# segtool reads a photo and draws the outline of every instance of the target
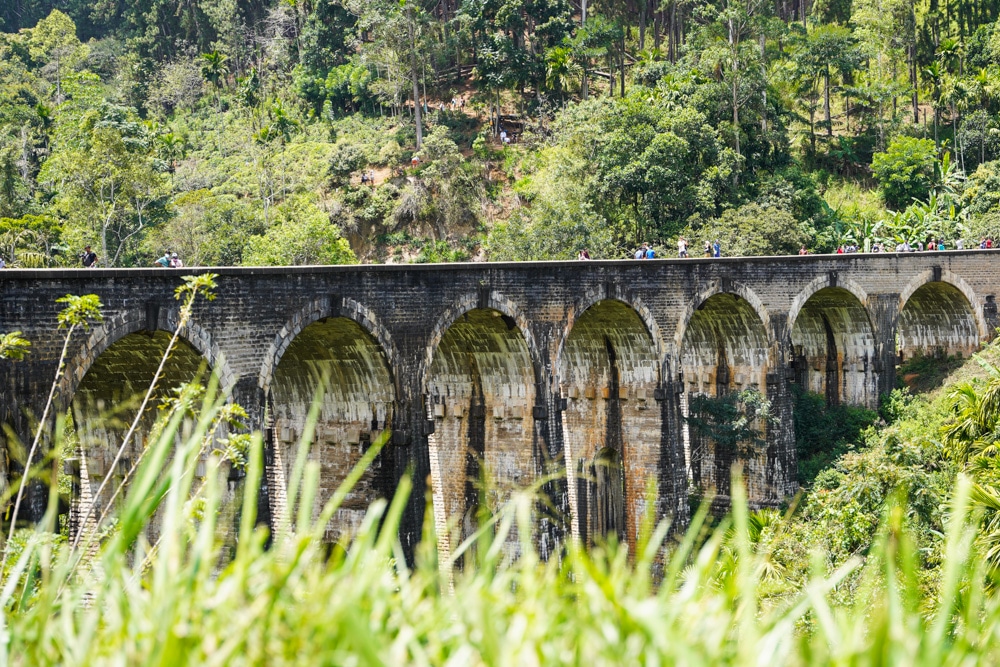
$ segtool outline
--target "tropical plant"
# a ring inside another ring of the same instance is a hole
[[[73,333],[78,329],[89,329],[91,322],[100,322],[104,318],[101,312],[102,304],[97,295],[89,294],[80,296],[68,295],[57,299],[57,303],[66,304],[65,308],[58,313],[57,318],[58,327],[66,330],[55,376],[44,408],[38,423],[33,441],[25,459],[13,508],[7,542],[13,538],[16,521],[25,491],[31,477],[31,468],[43,435],[51,426],[48,421],[56,393],[66,369],[66,359]],[[16,338],[11,340],[13,353],[16,357],[25,347]],[[0,564],[0,575],[4,572],[9,551],[5,549]]]

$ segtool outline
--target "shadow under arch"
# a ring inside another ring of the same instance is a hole
[[[556,369],[560,368],[566,343],[579,317],[586,313],[594,306],[603,301],[615,301],[620,302],[633,311],[639,317],[652,341],[656,354],[662,365],[666,363],[667,358],[665,345],[661,330],[651,310],[642,299],[615,285],[610,284],[590,289],[579,299],[575,301],[562,334],[556,354]]]
[[[661,389],[663,361],[662,350],[646,322],[630,304],[618,298],[606,298],[594,302],[572,321],[559,349],[557,369],[560,392],[564,403],[562,420],[569,502],[573,517],[573,537],[582,543],[601,542],[606,536],[597,533],[612,529],[634,549],[638,534],[639,521],[646,509],[645,489],[648,481],[654,478],[661,486],[679,467],[670,449],[677,444],[671,442]],[[611,476],[596,477],[594,463],[602,452],[613,451],[620,462],[623,473],[621,520],[603,521],[601,500],[614,491],[602,486]],[[665,500],[674,484],[658,489],[657,512],[667,510]]]
[[[919,354],[928,355],[954,355],[971,356],[979,347],[981,342],[989,339],[989,330],[982,312],[975,308],[975,292],[961,277],[949,271],[929,270],[915,277],[900,294],[898,329],[898,353],[904,360]]]
[[[457,299],[440,314],[427,343],[418,371],[421,382],[421,391],[426,395],[428,388],[429,371],[442,341],[447,333],[456,322],[473,310],[491,310],[496,312],[502,317],[509,328],[516,328],[523,339],[528,351],[534,383],[538,385],[544,381],[542,373],[544,367],[542,353],[533,335],[530,320],[516,303],[499,292],[484,290],[479,293],[468,293]]]
[[[76,452],[65,461],[71,469],[73,490],[70,507],[69,530],[75,536],[81,528],[84,516],[90,529],[96,528],[96,518],[106,510],[116,489],[124,480],[158,432],[155,426],[162,413],[159,409],[165,399],[176,396],[180,386],[196,380],[207,386],[212,370],[203,355],[185,338],[179,337],[165,361],[164,356],[173,334],[160,328],[154,331],[138,330],[121,336],[100,351],[76,385],[69,402],[76,441]],[[160,512],[145,530],[147,539],[154,542],[159,534]],[[162,361],[162,374],[140,416],[139,411]],[[138,427],[124,446],[125,436],[134,420]],[[112,481],[98,494],[104,478]],[[176,437],[181,437],[186,427],[182,427]],[[205,476],[202,468],[194,474]]]
[[[378,343],[390,369],[392,368],[398,355],[391,336],[374,312],[356,300],[346,297],[323,297],[310,301],[292,315],[276,334],[264,357],[258,376],[258,386],[266,397],[270,388],[274,372],[288,348],[299,334],[307,327],[318,320],[334,317],[343,317],[352,320],[359,325]]]
[[[681,410],[684,417],[683,438],[690,480],[704,492],[728,497],[731,465],[742,461],[749,499],[753,502],[767,498],[766,453],[740,456],[730,447],[717,443],[710,427],[694,428],[693,424],[710,424],[716,415],[702,414],[700,410],[715,411],[710,402],[740,391],[755,390],[764,395],[768,394],[767,379],[774,353],[766,311],[753,292],[734,283],[731,290],[723,291],[718,284],[706,291],[707,296],[690,310],[690,315],[678,330],[679,363],[684,389],[681,399]],[[767,437],[767,427],[760,425],[763,437]]]
[[[867,310],[869,303],[869,297],[866,291],[855,281],[838,275],[827,274],[818,277],[805,286],[794,298],[788,314],[788,323],[789,331],[793,327],[803,306],[819,291],[829,288],[836,288],[841,289],[849,293]],[[870,322],[871,314],[867,313]]]
[[[478,530],[479,516],[496,512],[507,501],[514,490],[531,485],[550,463],[534,415],[537,397],[539,369],[532,352],[530,330],[519,326],[517,312],[495,296],[492,300],[464,298],[447,311],[434,331],[421,374],[427,419],[434,425],[427,441],[433,492],[434,516],[442,568],[446,565],[455,546]],[[520,553],[513,530],[503,549],[511,559]]]
[[[381,432],[391,428],[397,393],[390,359],[394,356],[388,334],[369,311],[353,300],[342,298],[323,298],[312,301],[294,315],[279,332],[264,361],[258,381],[268,413],[265,432],[268,481],[265,510],[273,530],[280,533],[288,527],[282,523],[289,513],[287,490],[298,446],[308,446],[308,458],[319,464],[319,490],[310,509],[314,519],[318,517],[322,507]],[[376,499],[392,497],[396,478],[393,454],[384,449],[362,476],[324,530],[324,541],[333,543],[353,535],[362,522],[370,504]],[[306,442],[308,415],[316,399],[319,411],[310,441]]]
[[[725,280],[727,281],[714,281],[689,302],[680,316],[675,334],[673,343],[679,359],[685,337],[696,314],[704,308],[704,304],[714,296],[726,294],[737,297],[750,307],[763,327],[770,349],[770,341],[774,341],[774,333],[769,312],[757,294],[743,283]]]
[[[789,324],[794,366],[794,378],[798,385],[808,392],[825,395],[828,405],[848,404],[876,408],[878,404],[878,375],[876,371],[874,328],[868,311],[856,292],[838,283],[826,286],[812,292],[799,306]]]
[[[166,333],[168,341],[176,327],[178,314],[177,309],[160,309],[154,332],[148,329],[149,321],[145,312],[131,311],[111,316],[99,325],[92,328],[85,342],[67,364],[67,370],[60,382],[55,406],[60,412],[68,409],[80,384],[95,363],[106,350],[127,336],[136,334],[151,335],[155,333]],[[211,371],[218,376],[220,389],[225,394],[235,386],[236,378],[223,354],[208,332],[196,323],[190,322],[180,330],[177,342],[187,344],[203,358]]]

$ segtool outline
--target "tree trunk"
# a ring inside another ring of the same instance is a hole
[[[662,10],[656,9],[653,14],[653,33],[654,49],[659,52],[661,44],[662,16]]]
[[[829,67],[827,64],[824,74],[824,121],[826,125],[827,133],[828,138],[832,136],[832,124],[830,98],[830,74]]]
[[[733,125],[735,149],[738,160],[741,156],[739,115],[738,78],[739,66],[737,40],[735,29],[731,18],[728,25],[729,33],[729,45],[731,50],[732,64],[732,84],[731,89],[732,97]],[[734,170],[733,177],[734,187],[738,187],[740,166],[738,164]]]
[[[626,77],[626,50],[625,37],[623,34],[621,45],[620,63],[621,67],[620,88],[620,95],[623,99],[625,97]]]
[[[938,128],[939,124],[939,96],[935,93],[934,114],[934,121],[933,125],[934,133],[934,138],[936,149],[940,149]]]
[[[763,102],[761,117],[761,124],[762,132],[766,135],[768,130],[767,107],[767,79],[766,46],[766,36],[762,33],[759,37],[759,46],[761,57],[761,72],[764,83],[762,96]]]
[[[732,85],[733,121],[734,131],[735,149],[738,159],[741,158],[740,131],[738,105],[738,82],[734,66],[734,73]],[[740,166],[738,163],[733,174],[734,187],[738,187]]]
[[[650,4],[650,0],[640,0],[641,2],[639,16],[639,23],[638,27],[639,33],[639,50],[643,51],[645,47],[645,38],[647,19],[647,12]]]
[[[581,80],[581,100],[587,100],[589,91],[587,71],[587,60],[585,57],[582,69]],[[585,25],[587,18],[587,0],[581,0],[581,28]]]
[[[411,50],[411,70],[412,86],[414,105],[414,117],[416,132],[416,147],[419,152],[422,146],[422,124],[420,95],[415,38],[414,24],[411,5],[407,3],[407,18],[408,28]]]
[[[672,64],[676,64],[677,48],[676,32],[675,28],[677,17],[677,2],[675,0],[671,2],[670,13],[668,38],[668,46],[669,58]]]
[[[810,138],[811,150],[814,156],[816,152],[815,118],[815,104],[810,104]]]

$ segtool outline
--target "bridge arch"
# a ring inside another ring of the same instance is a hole
[[[980,342],[989,338],[989,330],[981,309],[976,308],[977,301],[975,292],[962,277],[947,270],[932,269],[919,274],[911,280],[900,294],[898,329],[898,352],[904,360],[918,354],[931,355],[937,354],[969,356],[978,349]]]
[[[275,336],[264,358],[258,377],[258,385],[266,395],[269,391],[275,370],[288,348],[303,329],[321,319],[335,317],[344,317],[352,320],[362,327],[379,345],[388,365],[392,368],[398,355],[392,337],[376,315],[368,308],[359,302],[348,297],[329,296],[311,300],[290,317]]]
[[[674,346],[679,356],[688,329],[697,312],[703,308],[705,303],[714,296],[726,293],[740,298],[752,309],[761,323],[769,340],[774,339],[770,314],[760,298],[754,291],[744,284],[736,281],[722,280],[712,282],[686,305],[679,318],[674,338]]]
[[[60,382],[56,407],[63,411],[68,408],[82,380],[102,354],[125,337],[148,331],[149,322],[145,311],[129,310],[109,317],[99,325],[92,328],[85,342],[67,365],[68,372],[63,377]],[[220,388],[225,393],[235,385],[236,378],[223,353],[207,331],[194,322],[190,322],[181,329],[178,340],[184,342],[197,352],[219,378]],[[159,312],[155,331],[166,333],[175,331],[179,314],[176,308]]]
[[[828,405],[837,405],[841,402],[875,408],[878,403],[878,381],[875,356],[876,345],[874,328],[866,305],[867,295],[855,285],[826,277],[821,282],[815,281],[796,297],[796,308],[789,318],[789,330],[796,382],[805,390],[825,395]]]
[[[565,344],[573,328],[578,317],[584,314],[593,306],[603,301],[619,301],[635,312],[645,327],[652,340],[657,356],[664,362],[666,355],[664,340],[659,325],[648,305],[639,297],[613,283],[609,283],[598,287],[589,289],[581,298],[574,301],[573,306],[569,313],[568,321],[563,331],[556,355],[556,365],[559,366],[565,348]]]
[[[259,381],[269,412],[267,435],[274,459],[269,475],[272,484],[271,507],[273,520],[281,522],[287,500],[286,486],[298,448],[308,433],[308,415],[320,388],[319,411],[308,446],[308,457],[320,465],[319,491],[312,507],[313,516],[317,518],[322,506],[340,485],[379,433],[391,427],[396,390],[390,359],[394,357],[390,339],[373,314],[356,301],[338,296],[313,300],[293,315],[278,333],[262,366]],[[324,540],[332,543],[353,534],[361,523],[372,500],[391,495],[395,477],[390,456],[381,455],[364,474],[325,529]]]
[[[542,354],[533,335],[530,320],[516,302],[499,292],[485,289],[477,293],[468,293],[458,298],[440,314],[431,332],[419,370],[422,391],[426,394],[427,389],[428,372],[434,360],[434,356],[446,334],[457,321],[473,310],[491,310],[496,312],[519,330],[529,352],[535,382],[541,382]]]
[[[789,310],[788,319],[789,330],[793,327],[803,306],[807,303],[812,296],[821,290],[829,288],[839,288],[848,292],[863,306],[867,309],[869,304],[869,294],[854,280],[837,275],[828,273],[813,280],[795,297]]]
[[[427,416],[433,427],[428,443],[435,520],[442,565],[450,558],[452,548],[477,530],[480,512],[494,513],[507,501],[513,491],[533,483],[546,463],[545,449],[536,432],[534,414],[540,365],[527,320],[514,304],[496,292],[464,296],[445,311],[432,332],[420,374]],[[519,552],[513,534],[504,548],[511,558]]]
[[[634,547],[640,519],[644,512],[646,484],[651,477],[663,485],[662,441],[668,430],[659,396],[662,383],[663,347],[648,309],[614,296],[595,300],[591,294],[587,308],[572,320],[558,351],[557,366],[559,388],[564,404],[562,422],[570,507],[573,515],[573,534],[575,539],[587,542],[602,542],[610,531]],[[609,522],[604,501],[607,497],[621,499],[614,512],[619,518]],[[618,461],[617,468],[623,469],[622,488],[610,487],[620,476],[608,473],[608,461]]]
[[[235,380],[222,355],[206,331],[193,322],[183,327],[167,360],[155,391],[140,420],[139,425],[115,469],[112,464],[159,366],[177,324],[178,311],[159,312],[155,324],[149,321],[146,313],[127,312],[113,316],[94,329],[69,366],[71,370],[62,381],[64,389],[56,406],[59,411],[70,410],[79,447],[69,462],[73,469],[73,491],[69,520],[72,535],[81,529],[80,519],[86,513],[92,526],[96,518],[89,510],[96,501],[102,507],[110,500],[115,483],[106,488],[99,498],[94,495],[105,477],[109,475],[116,484],[122,480],[148,444],[148,437],[159,413],[156,407],[180,385],[211,373],[219,376],[221,391],[228,392]],[[155,522],[149,527],[148,538],[155,539],[157,529]]]
[[[769,316],[761,301],[753,291],[737,283],[726,285],[716,283],[703,292],[687,310],[677,332],[677,345],[680,370],[684,386],[681,402],[686,459],[692,483],[706,492],[725,496],[729,494],[730,468],[736,460],[743,462],[751,500],[766,498],[766,485],[760,482],[766,478],[766,454],[760,451],[740,452],[732,443],[722,444],[712,435],[714,429],[704,418],[713,418],[717,407],[712,402],[734,392],[754,390],[767,395],[767,375],[773,364],[775,352]],[[766,427],[760,424],[761,437],[766,438]]]

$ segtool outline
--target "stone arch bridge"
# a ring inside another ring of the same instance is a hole
[[[328,527],[331,541],[358,524],[370,500],[390,494],[401,474],[412,468],[416,483],[401,536],[409,549],[420,534],[428,482],[443,550],[474,528],[475,510],[554,471],[556,480],[545,487],[557,511],[542,520],[538,539],[544,553],[568,533],[584,540],[612,532],[631,543],[650,500],[657,515],[687,520],[687,493],[693,486],[726,498],[731,455],[689,434],[684,417],[689,397],[756,388],[772,402],[775,421],[764,426],[766,446],[743,461],[752,502],[774,506],[797,490],[791,385],[825,394],[828,401],[876,407],[880,395],[894,388],[898,361],[916,354],[971,354],[999,326],[995,296],[1000,288],[997,251],[636,261],[218,269],[217,300],[201,303],[166,371],[169,380],[186,380],[208,365],[266,435],[266,474],[260,514],[272,522],[284,500],[284,483],[320,377],[327,385],[310,454],[321,466],[321,501],[334,490],[377,433],[391,427],[392,441]],[[106,410],[147,385],[178,317],[173,292],[182,274],[204,270],[7,270],[0,272],[0,332],[20,330],[33,346],[24,362],[0,361],[0,420],[10,433],[30,442],[30,415],[40,415],[56,368],[63,333],[54,328],[60,295],[96,293],[104,304],[105,322],[74,338],[56,408],[99,406]],[[109,467],[113,448],[95,446],[78,460],[78,494],[87,498]],[[37,518],[44,506],[44,490],[36,489],[23,518]],[[98,441],[114,441],[114,422],[102,422]],[[646,493],[650,480],[657,482],[655,498]],[[12,458],[3,474],[16,475]]]

